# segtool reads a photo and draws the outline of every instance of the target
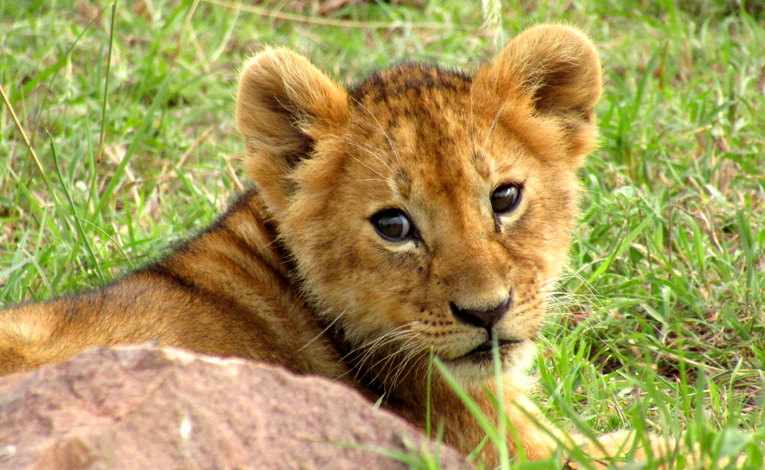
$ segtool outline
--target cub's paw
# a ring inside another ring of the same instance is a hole
[[[618,468],[634,462],[652,461],[658,464],[657,468],[668,468],[672,467],[671,463],[677,453],[677,445],[674,439],[650,434],[643,439],[636,439],[636,433],[629,431],[619,431],[601,436],[595,441],[583,436],[573,436],[575,443],[592,462],[597,469],[614,468]],[[565,468],[575,469],[584,468],[579,462],[570,459],[565,462]]]
[[[582,436],[573,436],[575,443],[591,461],[596,469],[631,467],[633,463],[648,462],[652,463],[646,468],[655,468],[665,470],[681,468],[689,470],[718,468],[719,469],[739,469],[752,468],[746,455],[735,455],[718,459],[713,465],[713,459],[708,456],[704,456],[698,445],[682,446],[674,439],[649,433],[643,438],[638,439],[635,432],[629,431],[619,431],[601,436],[595,441]],[[564,469],[577,469],[586,467],[572,459],[564,461]],[[756,464],[754,468],[765,468],[765,461],[758,466]]]

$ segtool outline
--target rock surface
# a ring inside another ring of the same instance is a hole
[[[86,352],[67,362],[24,374],[17,374],[0,379],[0,469],[243,469],[405,469],[410,467],[371,448],[413,454],[408,448],[433,452],[435,445],[402,419],[375,408],[354,391],[318,377],[299,377],[274,367],[236,359],[217,359],[176,350],[144,347],[98,349]],[[454,451],[441,444],[439,451],[442,469],[459,469],[471,467]]]

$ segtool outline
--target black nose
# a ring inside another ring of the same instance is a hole
[[[455,317],[460,321],[466,324],[489,330],[505,315],[510,308],[512,303],[512,296],[509,296],[497,306],[486,310],[461,309],[452,302],[450,302],[450,308]]]

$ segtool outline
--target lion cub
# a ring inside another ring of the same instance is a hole
[[[239,81],[236,122],[246,142],[246,168],[254,183],[212,226],[161,260],[97,291],[0,311],[0,373],[21,371],[64,360],[90,347],[155,341],[207,354],[244,357],[279,365],[299,374],[317,374],[344,382],[424,429],[428,405],[433,423],[443,423],[443,440],[469,453],[486,438],[471,413],[436,371],[427,392],[430,354],[441,360],[489,416],[497,415],[486,391],[494,383],[493,342],[497,344],[504,376],[505,407],[519,440],[508,439],[511,454],[521,445],[527,458],[546,458],[556,444],[526,394],[530,383],[522,371],[531,361],[546,308],[546,291],[566,256],[580,192],[576,171],[597,142],[593,108],[601,94],[601,72],[597,51],[584,35],[566,26],[540,26],[527,31],[508,44],[498,56],[471,75],[425,65],[405,64],[376,73],[351,90],[340,86],[301,56],[284,49],[267,49],[246,63]],[[487,444],[482,451],[487,461],[496,462],[496,450]]]

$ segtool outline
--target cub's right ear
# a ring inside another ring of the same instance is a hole
[[[493,61],[479,69],[474,80],[474,88],[486,93],[485,101],[490,104],[498,101],[508,103],[507,110],[527,109],[530,115],[514,119],[523,122],[537,119],[545,122],[539,129],[548,129],[558,128],[560,135],[543,137],[538,131],[535,140],[561,141],[566,146],[565,157],[574,166],[579,166],[583,161],[582,157],[595,147],[597,131],[594,116],[594,107],[600,97],[602,88],[600,62],[594,45],[585,35],[572,28],[559,25],[542,25],[530,29],[522,33],[508,44]]]
[[[323,135],[344,124],[349,117],[348,96],[344,88],[333,81],[302,56],[286,49],[267,49],[248,61],[245,65],[240,76],[237,99],[236,114],[237,128],[246,141],[245,168],[256,183],[261,194],[272,214],[279,215],[295,186],[290,174],[303,159],[311,157],[314,144]]]

